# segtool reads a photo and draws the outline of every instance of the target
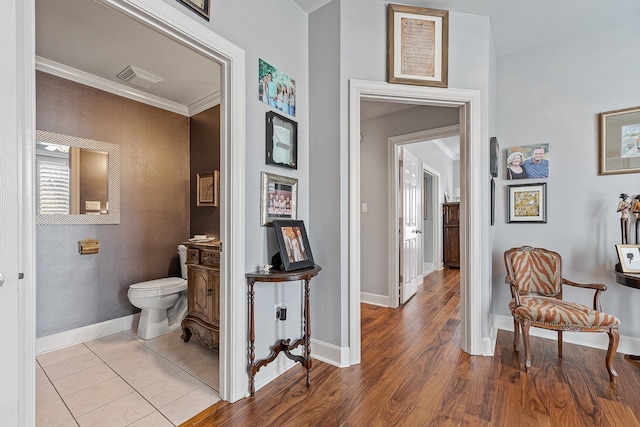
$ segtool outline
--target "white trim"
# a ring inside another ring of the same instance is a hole
[[[430,266],[430,270],[436,270],[435,266],[441,266],[437,269],[443,269],[443,251],[442,247],[443,243],[442,234],[442,206],[440,200],[440,194],[443,194],[440,190],[440,183],[441,177],[440,173],[423,162],[423,175],[425,172],[432,176],[432,187],[430,204],[432,208],[431,210],[433,215],[432,227],[433,243],[432,241],[433,261]]]
[[[456,153],[453,152],[449,147],[445,145],[444,141],[443,140],[438,138],[431,141],[438,148],[448,157],[452,160],[459,160],[459,158]]]
[[[389,298],[387,295],[383,295],[364,292],[360,292],[360,302],[363,303],[380,306],[385,307],[389,307]]]
[[[341,368],[350,366],[349,359],[349,347],[341,347],[322,341],[311,338],[311,347],[312,351],[311,356],[313,358],[337,367]]]
[[[481,354],[482,347],[481,332],[482,319],[481,314],[481,228],[471,220],[480,217],[481,209],[480,187],[481,175],[480,159],[481,137],[481,116],[480,91],[463,89],[447,89],[394,84],[370,81],[350,80],[349,93],[349,156],[350,160],[349,175],[349,335],[350,360],[352,364],[360,363],[361,353],[360,308],[360,217],[359,213],[360,199],[360,101],[365,100],[412,103],[424,105],[458,107],[466,113],[461,115],[467,126],[463,127],[461,121],[461,242],[464,242],[461,249],[461,301],[462,307],[461,342],[463,350],[474,355]],[[462,136],[462,129],[466,130]]]
[[[188,115],[191,117],[212,107],[220,104],[221,96],[220,91],[206,97],[201,100],[194,103],[188,106]]]
[[[608,346],[608,335],[605,333],[579,332],[563,333],[563,342],[581,345],[588,347],[607,350]],[[619,345],[617,349],[617,353],[630,354],[640,354],[640,338],[629,336],[620,335]],[[497,331],[500,329],[513,332],[513,317],[505,315],[494,315],[493,335],[497,335]],[[530,330],[530,335],[540,337],[557,341],[557,332],[533,327]]]
[[[130,315],[74,329],[43,337],[37,338],[35,342],[36,354],[37,355],[78,344],[107,335],[132,329],[138,324],[140,313]]]
[[[423,270],[425,273],[425,277],[431,272],[435,270],[434,265],[434,263],[423,262]]]

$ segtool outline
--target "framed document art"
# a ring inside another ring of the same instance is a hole
[[[197,173],[197,206],[203,206],[218,207],[219,179],[219,170],[209,172]]]
[[[599,144],[599,175],[604,175],[630,173],[640,173],[640,107],[605,112],[598,114]]]
[[[280,166],[292,169],[297,169],[297,123],[272,111],[266,112],[266,164]]]
[[[546,183],[539,183],[536,184],[509,185],[507,188],[508,192],[507,196],[508,218],[508,223],[546,223]]]
[[[210,16],[210,4],[211,0],[177,0],[181,3],[185,5],[200,15],[209,22]]]
[[[388,82],[439,87],[447,87],[448,83],[448,11],[442,10],[400,5],[388,4]]]

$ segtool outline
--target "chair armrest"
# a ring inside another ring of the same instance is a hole
[[[511,295],[512,293],[512,298],[514,298],[516,303],[516,306],[521,306],[520,302],[519,293],[517,290],[515,281],[514,281],[509,274],[505,278],[505,283],[509,285],[510,285]]]
[[[600,294],[607,290],[607,286],[603,284],[594,283],[590,284],[581,284],[574,282],[568,280],[562,277],[562,283],[572,286],[580,288],[589,289],[593,289],[595,292],[593,300],[593,306],[594,310],[601,311]]]

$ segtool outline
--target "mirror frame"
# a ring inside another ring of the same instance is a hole
[[[93,215],[95,214],[40,214],[36,212],[36,225],[63,225],[86,224],[120,224],[120,149],[119,145],[105,142],[92,140],[45,131],[36,130],[36,143],[40,142],[57,144],[104,152],[108,153],[108,197],[109,209],[107,214]]]

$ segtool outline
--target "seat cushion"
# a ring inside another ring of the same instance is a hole
[[[621,323],[615,316],[602,312],[597,311],[581,304],[570,302],[549,297],[533,296],[520,296],[521,305],[516,308],[514,299],[510,303],[510,309],[514,316],[529,320],[534,323],[565,329],[596,328],[609,328],[613,326],[617,326]]]

